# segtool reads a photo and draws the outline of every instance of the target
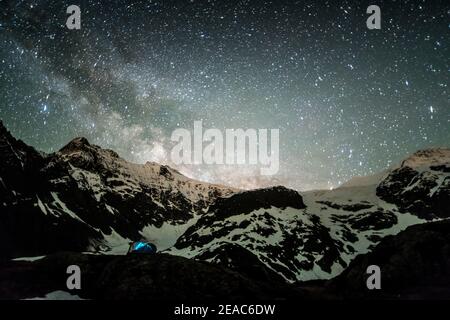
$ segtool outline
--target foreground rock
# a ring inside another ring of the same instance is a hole
[[[358,298],[407,299],[450,299],[450,221],[446,220],[413,226],[395,236],[386,237],[371,253],[358,256],[342,274],[332,281],[329,286],[329,292],[347,297]],[[378,265],[381,269],[381,284],[382,290],[368,290],[366,286],[367,275],[366,270],[369,265]]]
[[[42,297],[50,292],[59,291],[68,291],[66,284],[67,277],[66,270],[67,266],[74,264],[80,266],[82,273],[82,291],[74,290],[70,292],[86,299],[141,300],[200,301],[254,299],[259,300],[298,299],[309,297],[300,290],[296,290],[284,284],[269,280],[264,282],[247,277],[226,268],[206,263],[165,254],[125,256],[90,255],[74,253],[59,253],[33,262],[17,261],[8,261],[0,264],[0,299],[18,299]]]

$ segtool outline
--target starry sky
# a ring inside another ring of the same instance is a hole
[[[300,190],[333,188],[354,176],[376,173],[396,163],[418,149],[437,146],[450,147],[449,59],[450,7],[448,1],[281,1],[246,0],[130,1],[89,1],[7,0],[0,2],[0,118],[15,136],[45,152],[56,151],[76,136],[86,136],[90,142],[116,151],[127,160],[142,163],[150,160],[170,165],[171,133],[178,128],[192,129],[194,121],[203,120],[203,128],[274,128],[280,130],[280,170],[276,176],[260,176],[258,166],[220,166],[216,165],[178,166],[180,171],[193,178],[245,188],[281,184]],[[71,3],[81,7],[81,30],[66,29],[66,9]],[[366,8],[372,4],[381,6],[382,30],[368,30]]]

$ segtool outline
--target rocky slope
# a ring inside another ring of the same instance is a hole
[[[237,190],[191,180],[171,168],[153,163],[142,165],[129,163],[119,157],[115,152],[92,145],[84,138],[76,138],[58,152],[48,155],[43,155],[12,136],[0,122],[0,255],[13,257],[38,255],[63,250],[86,251],[110,251],[114,249],[120,252],[126,252],[128,242],[144,237],[156,243],[161,250],[174,244],[178,237],[216,197],[229,195]]]
[[[236,270],[242,270],[244,261],[254,260],[281,276],[284,280],[292,282],[319,279],[328,279],[340,273],[356,255],[367,252],[385,236],[397,233],[410,225],[425,221],[409,213],[400,213],[395,206],[381,200],[375,194],[376,185],[371,187],[345,188],[324,192],[312,192],[301,195],[294,191],[280,187],[239,193],[218,201],[192,226],[180,237],[174,247],[168,249],[169,253],[225,265]],[[265,199],[263,204],[256,199]],[[245,201],[249,196],[253,201]]]

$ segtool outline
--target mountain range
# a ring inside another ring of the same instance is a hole
[[[85,138],[75,138],[56,153],[46,154],[13,137],[0,121],[0,269],[5,276],[0,278],[0,298],[24,298],[62,288],[60,278],[38,285],[15,285],[12,279],[27,279],[26,272],[48,270],[64,265],[62,261],[76,261],[91,270],[92,284],[85,293],[86,297],[118,298],[127,293],[111,289],[116,281],[104,269],[122,274],[126,282],[137,280],[124,273],[131,261],[143,269],[144,274],[165,265],[163,272],[175,273],[188,268],[199,298],[227,294],[224,288],[209,291],[199,285],[196,273],[208,274],[207,283],[232,281],[228,288],[239,297],[260,292],[261,297],[332,295],[341,292],[365,293],[355,281],[365,275],[364,265],[379,259],[400,276],[399,270],[404,270],[387,258],[393,256],[411,260],[402,250],[418,241],[413,235],[421,232],[428,235],[420,240],[443,244],[439,237],[449,237],[447,220],[450,216],[450,148],[421,149],[396,165],[370,177],[357,177],[333,190],[300,192],[279,186],[254,190],[243,190],[192,180],[171,167],[154,163],[136,164],[126,161],[115,152],[89,143]],[[138,262],[124,257],[130,242],[143,238],[155,244],[161,252],[156,260],[146,257]],[[445,266],[450,265],[450,251],[447,246],[435,248],[440,252],[430,253],[443,271],[433,273],[447,279]],[[393,276],[398,290],[414,294],[400,286],[402,282]],[[422,259],[424,271],[435,260]],[[184,288],[179,295],[190,297],[189,289]],[[142,289],[149,297],[157,297],[156,293]],[[243,285],[247,288],[245,294],[237,292]],[[168,298],[175,293],[165,288]]]

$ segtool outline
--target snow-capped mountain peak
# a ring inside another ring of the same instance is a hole
[[[418,168],[424,166],[435,166],[442,165],[450,163],[450,148],[430,148],[426,149],[420,150],[416,152],[401,163],[401,167],[407,166],[411,168]]]

